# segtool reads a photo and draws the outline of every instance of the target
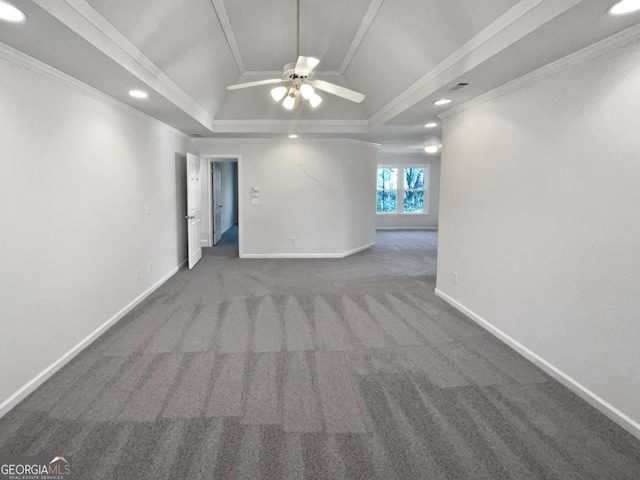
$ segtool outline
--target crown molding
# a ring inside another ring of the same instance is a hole
[[[428,160],[440,159],[441,156],[440,153],[434,154],[427,154],[423,151],[424,152],[417,152],[413,151],[401,152],[397,153],[388,151],[383,148],[378,154],[380,158],[389,157],[397,157],[417,159],[421,161]]]
[[[606,54],[614,50],[636,42],[640,41],[640,24],[639,24],[602,40],[533,71],[464,103],[451,108],[439,114],[438,118],[445,119],[456,115],[493,99],[523,88],[527,86],[571,68],[572,67]]]
[[[379,157],[401,157],[408,161],[410,161],[406,159],[419,159],[422,161],[435,161],[441,159],[441,153],[431,154],[422,153],[406,148],[390,149],[388,144],[384,144],[378,153]]]
[[[201,144],[216,143],[247,143],[251,144],[262,143],[290,142],[294,141],[287,138],[276,138],[272,137],[264,138],[241,138],[243,137],[231,138],[191,138],[191,143],[201,145]],[[378,149],[381,149],[381,144],[350,138],[300,138],[295,141],[307,143],[341,143],[362,145]],[[207,157],[207,154],[201,154],[200,157]]]
[[[369,125],[367,120],[270,120],[252,119],[250,120],[214,120],[213,128],[213,132],[218,133],[289,133],[293,131],[297,133],[369,133]]]
[[[212,5],[216,14],[235,62],[240,74],[241,75],[245,73],[245,68],[236,39],[231,26],[223,0],[211,0]]]
[[[384,0],[373,0],[370,5],[352,42],[346,53],[338,72],[342,75],[344,74],[349,66],[372,24]]]
[[[208,129],[212,129],[213,117],[163,72],[112,25],[84,0],[34,0],[34,2],[86,41],[175,105]]]
[[[75,78],[15,49],[3,43],[0,43],[0,59],[4,60],[12,64],[40,75],[55,82],[79,91],[84,94],[109,106],[114,107],[129,115],[142,119],[161,127],[169,132],[182,138],[190,138],[188,135],[173,127],[130,106]]]
[[[241,77],[276,77],[280,78],[283,76],[283,72],[281,70],[279,71],[245,71],[241,73]]]
[[[280,71],[247,71],[243,72],[241,76],[249,76],[254,77],[252,76],[263,77],[276,77],[281,78],[284,72]],[[338,71],[315,71],[314,69],[313,76],[341,76],[341,73]]]
[[[583,0],[522,0],[506,12],[446,58],[430,71],[370,117],[369,121],[373,129],[382,125],[418,102],[435,93],[460,76],[476,67],[550,21],[581,2]]]

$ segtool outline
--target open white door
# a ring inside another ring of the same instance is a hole
[[[216,161],[213,165],[212,177],[213,183],[213,200],[212,198],[213,206],[213,244],[216,245],[220,240],[222,233],[222,205],[221,177],[220,164]]]
[[[187,153],[187,167],[186,171],[187,179],[187,213],[186,217],[188,221],[188,257],[189,269],[192,269],[202,257],[201,230],[201,193],[200,170],[200,158],[192,154]]]

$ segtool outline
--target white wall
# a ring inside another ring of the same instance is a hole
[[[580,64],[445,120],[442,163],[440,236],[437,289],[481,317],[632,419],[630,425],[639,435],[640,407],[640,148],[639,122],[640,114],[640,44],[636,42]],[[459,272],[458,285],[453,282],[452,271]]]
[[[199,139],[192,142],[192,149],[201,155],[240,156],[239,171],[241,222],[240,226],[241,256],[339,256],[375,242],[375,175],[377,150],[369,144],[342,139],[304,140],[279,140],[259,139],[224,141]],[[260,196],[258,205],[251,204],[249,192],[252,187],[260,188]]]
[[[0,392],[1,415],[13,404],[5,402],[17,391],[177,267],[186,256],[184,188],[184,166],[185,138],[155,121],[92,94],[0,59],[0,217],[2,232],[0,236]],[[141,278],[136,278],[136,267],[141,269]],[[148,262],[152,262],[152,273],[147,272]],[[151,215],[144,213],[148,203]]]
[[[380,230],[411,229],[421,229],[438,230],[440,186],[440,156],[431,156],[416,154],[384,154],[380,153],[378,159],[378,166],[427,165],[429,166],[430,175],[428,189],[429,212],[424,214],[377,214],[376,219],[376,228]]]

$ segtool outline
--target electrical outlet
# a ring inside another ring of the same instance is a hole
[[[141,278],[141,268],[139,267],[137,268],[136,269],[136,278],[139,279]]]
[[[150,209],[150,205],[146,203],[145,210],[146,215],[150,215],[151,213]]]
[[[454,271],[452,273],[453,281],[454,285],[458,285],[458,272]]]
[[[291,245],[295,245],[296,243],[296,238],[297,237],[293,236],[291,238]]]
[[[148,262],[148,273],[151,273],[152,271],[152,262],[150,262],[152,261]]]

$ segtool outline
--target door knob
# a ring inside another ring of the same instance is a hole
[[[195,219],[195,216],[185,216],[185,219]]]

